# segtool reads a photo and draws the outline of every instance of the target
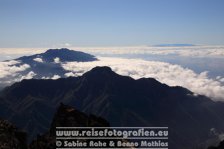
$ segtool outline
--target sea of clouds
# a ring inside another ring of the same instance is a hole
[[[112,68],[112,70],[121,75],[129,76],[135,79],[143,78],[154,78],[161,82],[171,86],[181,86],[189,89],[195,93],[205,95],[212,98],[216,100],[224,100],[224,87],[220,82],[224,82],[224,78],[220,77],[216,80],[209,78],[206,71],[199,74],[196,73],[190,69],[181,67],[180,65],[176,65],[163,62],[153,61],[147,61],[139,59],[112,58],[110,57],[98,57],[99,61],[87,62],[71,62],[63,63],[62,66],[64,69],[70,71],[70,72],[65,75],[70,76],[79,76],[97,66],[108,66]]]
[[[204,66],[203,71],[198,72],[188,67],[183,66],[182,64],[178,63],[171,63],[164,60],[164,56],[166,57],[170,57],[174,55],[176,59],[189,58],[195,58],[196,60],[202,58],[209,58],[214,61],[219,60],[221,62],[210,67],[212,68],[216,67],[215,71],[224,70],[224,65],[223,61],[221,61],[224,57],[224,46],[201,46],[179,47],[153,47],[141,46],[139,47],[114,47],[106,48],[108,47],[92,48],[70,48],[75,50],[82,51],[96,55],[99,61],[87,62],[68,62],[62,63],[59,58],[55,58],[55,63],[60,63],[63,68],[69,72],[64,75],[69,76],[79,76],[96,66],[108,66],[112,68],[116,73],[123,75],[129,76],[135,79],[141,78],[143,77],[147,78],[149,77],[154,78],[163,83],[167,84],[171,86],[181,86],[186,88],[196,93],[208,96],[215,100],[224,100],[224,77],[222,74],[212,78],[208,74],[211,72],[207,69],[207,64]],[[30,72],[25,75],[21,76],[20,72],[26,70],[31,67],[27,64],[21,63],[18,61],[13,60],[9,61],[0,62],[0,81],[13,81],[4,78],[8,78],[12,77],[16,81],[20,81],[23,79],[31,79],[36,75],[35,72]],[[0,49],[0,53],[2,53],[8,56],[18,54],[22,54],[23,50],[16,51],[12,49],[7,51]],[[31,50],[25,49],[24,52],[27,55],[35,53],[33,49]],[[57,79],[61,77],[56,73],[53,78],[43,77],[43,79]],[[163,56],[163,59],[155,60],[149,60],[155,56],[159,56]],[[145,57],[150,57],[146,60],[134,56],[139,54]],[[43,63],[43,61],[40,57],[33,60],[38,62]],[[44,52],[47,49],[37,49],[36,53]],[[131,58],[125,55],[132,55]],[[206,60],[208,64],[211,62]]]

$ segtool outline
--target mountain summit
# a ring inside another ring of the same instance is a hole
[[[27,56],[25,56],[12,60],[14,64],[10,64],[10,67],[15,68],[22,71],[20,71],[13,74],[8,75],[2,78],[0,78],[0,88],[2,88],[16,82],[20,81],[24,79],[32,79],[30,78],[39,79],[54,79],[66,77],[66,73],[70,73],[62,67],[61,63],[72,62],[86,62],[95,61],[98,59],[94,56],[83,52],[78,51],[70,50],[66,48],[61,48],[63,49],[50,49],[43,53]]]
[[[31,64],[29,63],[35,62],[35,58],[39,58],[42,59],[43,62],[48,62],[46,63],[53,62],[61,60],[59,61],[62,62],[70,62],[74,61],[81,62],[93,61],[97,60],[94,56],[83,52],[78,51],[70,50],[66,48],[63,48],[59,49],[50,49],[48,50],[44,53],[37,54],[29,56],[24,56],[17,59],[15,60],[19,60],[25,63]],[[36,61],[37,63],[38,61],[38,60]]]
[[[101,117],[105,119],[113,126],[118,126],[123,127],[127,126],[131,127],[135,126],[142,127],[169,127],[169,147],[173,149],[199,147],[208,145],[206,143],[218,138],[218,134],[224,131],[224,104],[221,102],[215,102],[204,96],[196,95],[187,89],[180,87],[170,87],[151,78],[144,78],[136,80],[129,77],[119,75],[114,72],[108,67],[96,67],[79,77],[62,78],[57,80],[37,80],[33,79],[20,82],[8,87],[1,92],[0,101],[0,116],[13,122],[18,126],[27,130],[31,134],[30,138],[35,137],[39,133],[43,133],[50,127],[50,123],[56,110],[60,103],[75,107],[88,115],[93,114]],[[213,133],[214,129],[216,133]]]

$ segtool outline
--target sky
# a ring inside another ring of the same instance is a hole
[[[151,45],[169,43],[187,43],[205,45],[224,45],[224,0],[0,0],[0,48],[47,47],[80,46],[128,46]]]

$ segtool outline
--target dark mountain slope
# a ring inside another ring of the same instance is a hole
[[[35,130],[39,132],[43,132],[49,128],[51,119],[56,108],[60,102],[73,106],[82,111],[88,114],[93,114],[104,118],[109,121],[112,126],[154,126],[152,127],[163,126],[169,126],[169,134],[170,148],[174,149],[179,148],[185,149],[197,146],[206,146],[205,142],[218,136],[212,135],[211,130],[215,130],[220,133],[224,131],[224,104],[221,102],[215,102],[204,96],[196,96],[187,89],[180,87],[170,87],[151,78],[144,78],[137,80],[125,76],[121,76],[115,73],[108,67],[96,67],[82,76],[55,80],[25,80],[3,90],[1,94],[1,101],[7,102],[5,109],[9,109],[9,114],[0,113],[0,115],[14,122],[19,126],[31,130]],[[35,135],[37,132],[33,132]]]
[[[51,127],[42,135],[35,136],[35,139],[28,145],[26,132],[24,132],[20,130],[15,126],[6,120],[0,119],[0,149],[27,149],[29,145],[29,149],[54,149],[56,148],[55,144],[56,140],[56,127],[105,127],[109,127],[110,126],[108,122],[104,119],[97,117],[93,115],[85,115],[87,114],[81,112],[70,106],[65,105],[61,103],[57,110],[51,123]]]
[[[212,146],[207,149],[224,149],[224,140],[222,141],[221,141],[217,147]]]
[[[56,140],[55,137],[56,139],[55,131],[56,133],[56,127],[108,127],[110,126],[108,122],[105,120],[99,117],[93,116],[95,115],[86,115],[86,114],[81,112],[70,106],[69,106],[62,104],[61,103],[57,111],[54,115],[54,117],[51,123],[51,126],[47,132],[43,135],[38,136],[37,138],[32,141],[29,147],[31,149],[54,149],[56,148],[55,144]]]
[[[0,149],[27,149],[27,138],[26,133],[20,130],[15,126],[9,122],[5,120],[1,119],[0,120]]]

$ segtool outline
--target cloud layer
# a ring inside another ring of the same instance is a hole
[[[119,55],[126,54],[143,54],[162,55],[172,55],[174,54],[180,56],[202,57],[224,57],[224,46],[200,46],[174,47],[164,47],[144,46],[123,47],[71,47],[71,45],[67,43],[61,45],[65,46],[65,47],[69,46],[70,48],[71,49],[85,52],[90,53],[97,55],[104,54],[110,55],[115,54]],[[39,53],[44,52],[49,48],[19,48],[0,48],[0,54],[3,55],[12,55],[16,54],[18,55],[22,55],[26,54],[26,55]]]
[[[55,63],[60,63],[60,58],[58,57],[57,56],[54,60]]]
[[[42,58],[34,58],[33,60],[40,63],[44,63],[43,62]]]
[[[224,57],[224,46],[199,46],[179,47],[160,47],[144,46],[141,46],[137,47],[108,47],[102,48],[104,47],[96,48],[79,48],[78,49],[83,51],[89,53],[91,53],[95,55],[122,55],[129,54],[133,55],[140,54],[159,55],[172,55],[188,57]],[[73,48],[76,49],[77,49],[77,48]]]
[[[149,61],[133,59],[111,58],[102,58],[101,56],[100,61],[80,63],[74,62],[66,63],[61,64],[68,72],[64,76],[76,76],[81,75],[85,72],[96,66],[110,66],[113,70],[122,75],[127,75],[137,79],[143,77],[151,77],[155,78],[161,82],[167,84],[171,86],[182,86],[187,88],[198,94],[202,94],[213,98],[217,100],[224,100],[224,79],[221,73],[216,75],[221,75],[213,79],[209,78],[206,71],[199,74],[196,73],[190,69],[181,67],[180,65],[176,65],[163,62]],[[201,57],[224,58],[224,46],[203,46],[181,47],[153,47],[142,46],[138,47],[110,47],[90,48],[86,47],[78,48],[70,48],[73,49],[82,51],[96,55],[106,55],[110,56],[123,55],[135,55],[139,54],[148,55],[172,55],[188,57]],[[31,78],[36,75],[33,71],[22,75],[20,73],[30,68],[29,64],[23,64],[18,61],[13,60],[11,61],[0,62],[0,81],[10,82],[14,79],[19,80],[26,78]],[[7,55],[12,54],[33,53],[33,49],[29,49],[17,50],[19,49],[4,50],[0,49],[0,53]],[[35,58],[34,60],[39,62],[43,62],[42,58]],[[55,58],[54,61],[56,63],[61,63],[59,58]],[[56,79],[60,77],[56,75],[51,79]],[[34,52],[43,51],[43,49],[35,49],[37,50]],[[44,79],[50,79],[47,75],[46,78]],[[217,65],[214,66],[218,67],[222,64]],[[12,80],[7,79],[12,78]]]
[[[19,72],[23,71],[31,67],[27,64],[20,64],[20,62],[19,61],[11,60],[12,61],[8,61],[0,62],[0,79],[8,76],[14,76]]]
[[[108,66],[112,68],[116,72],[119,74],[128,76],[132,77],[136,79],[144,77],[146,78],[150,77],[154,78],[163,83],[167,84],[171,86],[182,86],[189,89],[195,93],[205,95],[212,98],[216,100],[224,100],[224,88],[218,80],[209,79],[206,71],[199,74],[196,73],[190,69],[181,67],[182,66],[167,63],[163,62],[151,61],[147,61],[138,59],[134,59],[112,58],[98,57],[99,61],[89,62],[73,62],[63,63],[62,66],[65,70],[71,71],[65,74],[67,76],[74,76],[81,75],[96,66]],[[219,78],[220,81],[223,78]]]

